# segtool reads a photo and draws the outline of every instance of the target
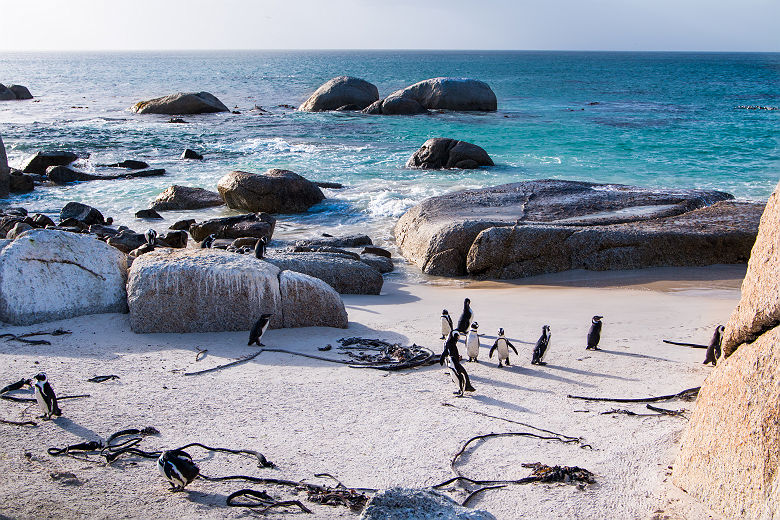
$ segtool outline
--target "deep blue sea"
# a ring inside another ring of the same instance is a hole
[[[557,52],[336,52],[303,51],[265,52],[228,52],[94,53],[0,53],[0,83],[27,85],[36,100],[0,103],[0,129],[13,167],[39,149],[69,149],[84,157],[77,166],[91,172],[97,164],[137,158],[169,171],[163,178],[91,182],[62,187],[43,187],[9,202],[32,210],[55,213],[69,200],[89,203],[120,222],[138,228],[131,214],[145,207],[161,191],[173,183],[214,189],[220,176],[236,168],[259,173],[271,167],[290,169],[310,179],[342,182],[345,190],[326,190],[327,200],[307,214],[281,217],[278,236],[307,235],[322,232],[370,231],[380,241],[390,239],[393,222],[408,208],[426,197],[450,191],[536,178],[560,178],[661,187],[713,188],[728,191],[740,198],[766,199],[780,179],[779,111],[737,109],[745,105],[780,107],[780,54]],[[302,113],[276,106],[282,104],[298,105],[323,82],[340,74],[360,77],[377,84],[381,96],[420,80],[440,76],[472,77],[487,82],[497,94],[499,109],[496,113],[441,113],[417,116],[373,116],[343,113]],[[404,169],[405,160],[429,137],[449,137],[476,143],[487,150],[497,166],[473,171],[420,171]],[[168,124],[169,116],[135,115],[128,110],[135,102],[180,91],[209,91],[242,114],[184,116],[188,124]],[[204,153],[205,161],[182,161],[177,158],[186,146]],[[227,212],[219,209],[200,212],[198,219]],[[267,115],[252,110],[256,104],[272,112]],[[168,214],[164,227],[180,215]]]

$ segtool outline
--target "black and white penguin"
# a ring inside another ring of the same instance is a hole
[[[706,355],[703,364],[713,363],[711,364],[716,367],[717,362],[717,358],[719,358],[721,354],[721,346],[725,327],[719,324],[716,328],[709,345],[706,351]]]
[[[469,377],[465,369],[460,362],[460,357],[457,346],[459,335],[457,331],[453,331],[445,343],[444,350],[440,358],[440,365],[443,365],[446,359],[453,381],[458,385],[458,389],[454,394],[461,398],[465,392],[474,392],[475,390],[471,384]]]
[[[473,322],[465,339],[468,359],[469,362],[478,362],[478,357],[480,346],[480,339],[478,331],[478,322]]]
[[[56,395],[48,381],[45,373],[38,373],[30,382],[33,387],[36,400],[43,414],[41,418],[47,420],[51,419],[52,415],[57,416],[63,415],[58,405]]]
[[[587,345],[586,350],[600,350],[597,345],[599,344],[602,327],[602,321],[603,316],[597,316],[592,317],[592,324],[588,333],[587,338]]]
[[[268,241],[266,237],[261,237],[256,243],[254,251],[256,258],[263,259],[265,254],[267,243]]]
[[[248,345],[252,345],[254,343],[261,347],[265,345],[260,341],[269,326],[272,314],[263,314],[257,321],[254,325],[250,332]]]
[[[502,361],[506,366],[510,366],[509,357],[509,349],[511,348],[517,356],[518,353],[516,349],[504,335],[504,329],[500,328],[498,332],[498,337],[491,348],[489,354],[489,358],[492,358],[493,353],[497,350],[498,352],[499,368],[503,366]]]
[[[149,229],[144,233],[145,239],[147,244],[151,246],[156,246],[156,240],[158,235],[156,231],[153,229]]]
[[[216,238],[216,234],[212,234],[208,236],[201,242],[200,248],[211,248]]]
[[[466,334],[474,318],[474,314],[470,306],[470,299],[465,297],[464,302],[464,307],[457,326],[456,330],[462,334]]]
[[[551,334],[549,325],[544,325],[542,329],[542,333],[536,344],[534,349],[531,363],[537,365],[545,365],[544,359],[548,351]]]
[[[187,453],[181,450],[167,450],[162,453],[158,459],[157,464],[160,474],[168,480],[172,487],[171,491],[181,491],[199,475],[199,468],[192,460],[191,456]]]
[[[452,320],[447,310],[443,309],[441,317],[441,333],[442,335],[440,339],[447,339],[450,335],[453,330],[453,325]]]

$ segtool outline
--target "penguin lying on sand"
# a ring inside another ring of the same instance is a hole
[[[56,395],[48,381],[45,373],[40,373],[35,376],[33,380],[27,382],[32,385],[34,390],[36,400],[43,414],[41,417],[45,420],[51,419],[52,415],[61,417],[62,413],[58,405]]]
[[[600,336],[602,328],[602,321],[603,316],[597,316],[592,317],[592,324],[590,328],[589,332],[587,336],[587,345],[586,350],[599,350],[598,345],[600,340]]]
[[[721,354],[721,346],[725,327],[721,325],[716,327],[714,334],[706,351],[705,361],[702,363],[705,364],[711,363],[715,367],[717,363],[717,358],[719,358]]]
[[[445,339],[449,338],[450,334],[453,330],[453,326],[452,319],[446,309],[443,309],[441,317],[441,333],[442,335],[440,339]]]
[[[480,346],[480,340],[478,330],[478,322],[473,322],[465,340],[467,350],[468,362],[478,362],[478,357]]]
[[[158,459],[157,463],[160,474],[168,480],[172,487],[171,491],[181,491],[199,475],[199,468],[192,460],[191,456],[187,453],[181,450],[169,450],[163,452]]]
[[[457,331],[462,334],[466,334],[469,329],[469,327],[474,318],[474,314],[470,307],[470,299],[465,297],[464,302],[464,307],[462,313],[458,322]]]
[[[268,328],[270,323],[270,318],[274,315],[270,314],[263,314],[257,321],[254,325],[250,332],[248,345],[252,345],[254,343],[261,347],[265,345],[259,341],[260,340]]]
[[[453,393],[459,397],[463,397],[464,391],[471,392],[476,391],[471,384],[467,372],[460,362],[460,357],[457,346],[459,336],[457,332],[453,331],[445,343],[444,350],[440,358],[440,365],[443,365],[446,358],[451,374],[452,379],[458,386],[458,391]]]
[[[536,344],[534,349],[531,363],[537,365],[546,365],[544,359],[548,351],[551,334],[549,325],[544,325],[542,329],[542,334]]]
[[[517,356],[518,353],[516,349],[504,335],[504,329],[500,328],[498,332],[498,337],[491,348],[489,354],[489,358],[492,358],[493,353],[498,349],[498,358],[499,362],[498,367],[502,367],[502,360],[506,366],[510,366],[509,357],[509,348],[511,348]]]

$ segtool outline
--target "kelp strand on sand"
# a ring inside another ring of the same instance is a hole
[[[679,399],[687,401],[693,400],[697,397],[701,387],[696,387],[684,390],[675,394],[643,398],[615,398],[591,397],[571,395],[567,395],[567,398],[594,401],[630,403],[642,403],[664,401]]]

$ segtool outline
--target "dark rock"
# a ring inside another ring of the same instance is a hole
[[[341,76],[332,79],[321,86],[298,108],[302,111],[323,111],[336,110],[346,106],[354,106],[356,110],[361,110],[380,98],[376,86],[362,79],[346,76]]]
[[[7,215],[0,218],[0,238],[5,238],[10,230],[14,227],[17,223],[24,222],[24,217],[13,215]]]
[[[392,260],[388,257],[371,254],[363,254],[358,257],[362,262],[377,270],[383,274],[391,272],[394,270],[394,265]]]
[[[17,100],[26,100],[33,99],[33,97],[29,91],[27,87],[20,85],[13,85],[13,84],[6,87],[13,92]]]
[[[97,236],[102,239],[104,239],[118,235],[120,232],[114,228],[104,225],[95,224],[88,227],[88,232]]]
[[[369,254],[386,257],[387,258],[391,258],[391,252],[385,249],[373,246],[368,246],[362,250],[361,254]]]
[[[28,216],[28,213],[26,209],[21,207],[12,207],[8,208],[5,208],[1,211],[7,215],[13,215],[17,216],[24,217]]]
[[[464,78],[434,78],[422,81],[393,93],[383,100],[366,108],[363,113],[371,114],[402,115],[422,113],[428,110],[479,111],[495,111],[497,107],[497,99],[491,88],[485,83],[477,80]]]
[[[232,241],[231,246],[238,249],[245,247],[251,247],[253,250],[256,245],[258,238],[254,237],[240,237]]]
[[[128,173],[111,175],[97,175],[76,171],[64,166],[53,166],[46,169],[46,175],[48,180],[56,184],[66,184],[72,182],[82,181],[103,180],[129,179],[139,177],[148,177],[161,176],[165,174],[165,169],[136,170]]]
[[[180,158],[184,159],[203,160],[203,155],[200,154],[191,149],[187,148],[188,149],[185,149]]]
[[[181,230],[177,231],[172,231],[158,237],[157,239],[161,245],[170,247],[175,248],[183,248],[187,246],[188,239],[188,235],[187,231]]]
[[[339,254],[355,260],[362,260],[359,254],[343,249],[342,248],[325,246],[321,247],[297,246],[292,247],[292,252],[319,252]]]
[[[79,232],[86,231],[89,226],[83,222],[75,218],[70,217],[65,219],[61,221],[58,227],[66,229],[72,231]]]
[[[42,214],[38,213],[32,217],[33,222],[36,227],[45,227],[50,225],[54,227],[55,223],[50,217]]]
[[[153,209],[144,209],[136,212],[134,217],[141,219],[163,219],[163,217]]]
[[[12,91],[4,85],[0,83],[0,101],[15,100],[17,99],[13,91]]]
[[[339,107],[334,110],[337,111],[344,112],[353,111],[359,111],[363,109],[364,108],[354,104],[348,104]]]
[[[87,225],[98,224],[104,224],[105,220],[102,214],[96,209],[90,206],[76,202],[69,202],[62,209],[60,213],[60,225],[68,218],[72,218],[81,222]]]
[[[379,294],[383,283],[382,275],[375,269],[363,263],[340,254],[328,253],[308,253],[276,252],[264,260],[284,270],[291,270],[321,279],[341,294]]]
[[[188,231],[191,225],[197,221],[194,219],[186,219],[177,221],[168,228],[174,230],[183,230]]]
[[[307,211],[310,207],[320,202],[325,198],[322,192],[314,183],[291,171],[276,169],[271,169],[260,175],[239,171],[231,172],[220,179],[217,186],[220,194],[230,208],[239,209],[255,212],[284,213],[298,213]]]
[[[383,100],[377,100],[362,110],[362,113],[366,114],[375,115],[382,115],[382,110]]]
[[[474,144],[447,138],[433,138],[426,141],[420,149],[416,151],[406,163],[407,168],[435,169],[450,168],[472,169],[481,166],[494,166],[493,162],[485,150]]]
[[[21,235],[25,232],[34,229],[31,225],[25,222],[17,222],[8,232],[5,238],[13,240]]]
[[[200,188],[189,187],[177,185],[173,185],[162,192],[151,204],[151,208],[158,211],[177,210],[185,210],[198,209],[223,205],[224,201],[218,193]]]
[[[137,248],[133,250],[128,253],[131,257],[135,257],[136,258],[144,254],[151,252],[155,250],[156,246],[150,244],[145,242]]]
[[[52,166],[64,166],[73,162],[78,158],[76,154],[66,151],[49,151],[47,152],[39,152],[34,155],[21,170],[25,173],[45,174],[47,169]]]
[[[175,124],[184,124],[188,123],[188,122],[181,118],[170,118],[168,122],[168,123]]]
[[[196,223],[191,225],[189,230],[194,240],[200,242],[213,233],[216,238],[232,239],[244,237],[265,237],[270,240],[274,230],[276,219],[267,213],[252,213],[242,215],[212,219],[201,223]]]
[[[150,113],[157,114],[177,115],[211,113],[218,112],[228,112],[229,110],[223,103],[210,93],[206,92],[200,92],[196,93],[179,93],[146,101],[142,101],[133,106],[132,109],[135,113],[142,114]]]
[[[7,161],[7,157],[4,145],[0,135],[0,198],[4,198],[9,195],[10,187],[10,169]]]
[[[334,182],[332,182],[314,181],[314,183],[317,187],[321,188],[332,189],[342,189],[344,188],[343,184]]]
[[[134,232],[130,230],[122,230],[116,235],[108,239],[107,243],[125,253],[129,253],[147,242],[144,234]]]
[[[137,170],[149,168],[149,166],[146,162],[134,160],[124,160],[123,162],[101,165],[98,166],[108,167],[112,167],[125,168],[135,170]]]
[[[366,108],[363,112],[367,114],[400,115],[412,115],[428,113],[428,110],[416,100],[397,96],[395,97],[390,97],[384,100],[379,101]]]
[[[35,184],[31,175],[21,174],[19,175],[11,175],[9,179],[9,188],[11,193],[27,193],[34,190]]]
[[[371,238],[366,235],[356,234],[339,237],[334,237],[330,236],[326,237],[301,240],[295,242],[295,246],[322,247],[326,246],[331,247],[354,247],[369,246],[373,244]]]

